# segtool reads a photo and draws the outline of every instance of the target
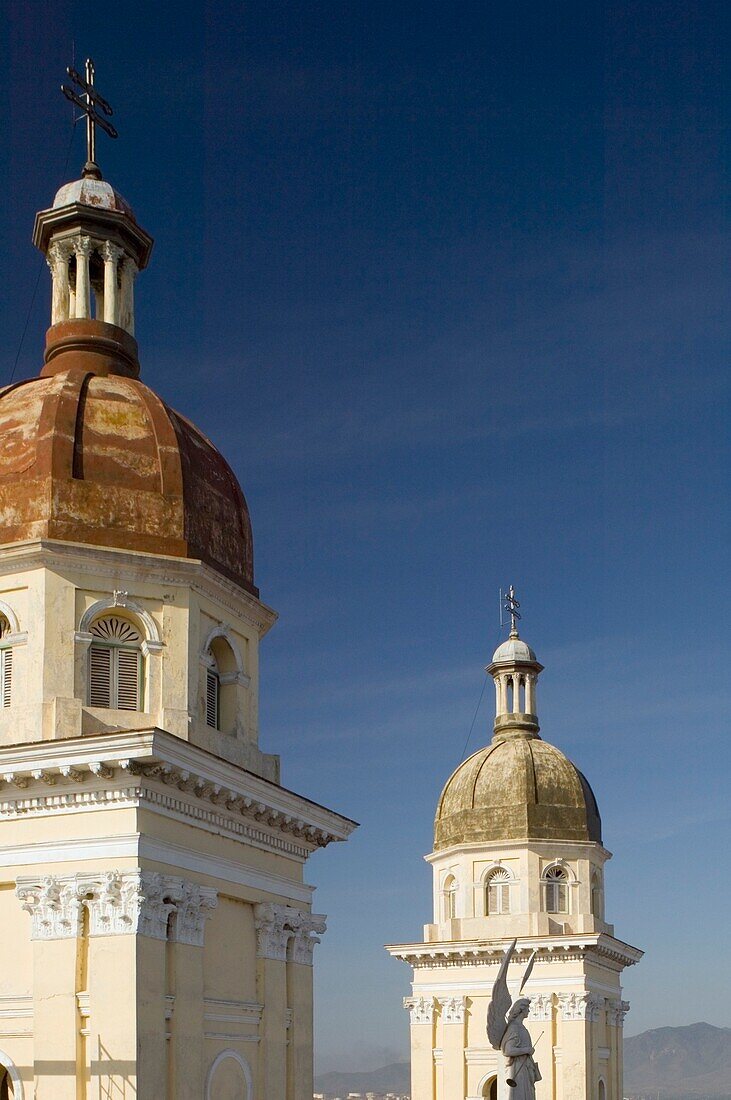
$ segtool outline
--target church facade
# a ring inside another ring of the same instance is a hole
[[[325,916],[314,913],[304,865],[313,851],[348,837],[355,823],[281,786],[278,759],[258,746],[259,643],[277,619],[254,585],[251,523],[242,491],[230,467],[209,440],[141,381],[134,327],[134,286],[153,245],[126,202],[91,164],[37,216],[33,239],[47,259],[52,279],[52,314],[41,374],[0,391],[0,916],[4,946],[0,980],[0,1098],[50,1100],[202,1098],[209,1100],[312,1100],[312,952],[325,930]]]
[[[603,845],[599,811],[588,781],[562,753],[539,736],[535,687],[542,668],[529,646],[519,637],[514,620],[510,636],[496,651],[487,671],[495,680],[496,708],[493,740],[461,764],[445,784],[436,812],[434,849],[427,858],[433,869],[433,920],[425,926],[423,942],[390,946],[389,952],[413,968],[412,995],[404,1001],[410,1015],[412,1100],[510,1100],[503,1055],[487,1041],[487,1010],[505,949],[516,939],[515,961],[509,972],[509,989],[515,999],[530,956],[535,952],[535,962],[522,994],[532,1000],[528,1025],[542,1079],[536,1085],[536,1100],[622,1100],[622,1024],[629,1005],[622,997],[622,969],[638,962],[643,953],[618,939],[604,912],[604,867],[611,855]]]

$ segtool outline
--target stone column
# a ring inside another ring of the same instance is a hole
[[[121,266],[121,299],[119,305],[119,318],[117,324],[134,336],[134,307],[133,288],[134,280],[138,271],[137,266],[130,257],[125,256]]]
[[[314,948],[326,930],[326,919],[324,915],[303,913],[293,937],[289,940],[287,962],[287,997],[290,1020],[287,1054],[288,1067],[286,1100],[311,1100],[314,1088],[313,1047],[313,956]]]
[[[255,905],[255,925],[257,937],[257,995],[259,1003],[264,1006],[262,1017],[259,1049],[258,1082],[257,1095],[287,1098],[287,989],[286,960],[288,943],[294,934],[288,922],[297,911],[289,907],[273,903]]]
[[[530,673],[525,676],[526,690],[526,712],[532,714],[536,714],[535,691],[536,677]]]
[[[33,1073],[36,1081],[35,1100],[77,1100],[77,1080],[80,1024],[76,995],[78,943],[82,930],[83,907],[73,883],[49,876],[36,881],[19,880],[17,894],[22,906],[31,916],[31,937],[33,941],[33,1010],[34,1014]]]
[[[170,1027],[170,1039],[168,1093],[169,1100],[189,1094],[197,1096],[202,1093],[204,1070],[202,1059],[203,1045],[201,1040],[204,1030],[204,982],[203,951],[206,920],[217,903],[216,890],[183,881],[176,903],[176,910],[171,919],[168,961],[172,972],[168,974],[168,989],[174,999]]]
[[[108,324],[119,325],[118,265],[120,259],[123,255],[123,249],[111,241],[106,241],[103,247],[102,252],[104,263],[104,311],[103,320]]]
[[[434,1062],[434,1031],[435,1009],[433,997],[413,996],[404,999],[404,1007],[410,1012],[411,1058],[411,1100],[436,1100],[436,1084]]]
[[[462,996],[453,996],[441,999],[441,1003],[444,1096],[452,1100],[463,1100],[465,1093],[465,1042],[466,998]]]
[[[89,260],[92,249],[92,243],[90,237],[79,237],[74,240],[73,246],[76,257],[75,319],[88,319],[91,314],[90,293]]]
[[[47,262],[52,274],[52,302],[51,321],[52,325],[69,319],[69,260],[73,250],[71,242],[66,240],[52,243],[48,250],[47,257]]]

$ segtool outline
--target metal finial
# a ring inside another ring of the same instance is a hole
[[[87,161],[83,170],[83,175],[101,179],[101,172],[96,162],[96,125],[100,126],[109,137],[114,139],[118,138],[118,133],[112,124],[104,117],[113,115],[113,109],[105,99],[99,94],[94,85],[95,70],[93,61],[89,57],[85,65],[85,78],[70,66],[66,70],[70,79],[80,90],[80,94],[67,84],[62,84],[61,88],[63,95],[82,110],[87,126]]]
[[[520,604],[515,595],[514,586],[511,584],[504,598],[504,609],[510,615],[511,621],[511,636],[518,636],[517,623],[521,618],[521,615],[518,610]]]

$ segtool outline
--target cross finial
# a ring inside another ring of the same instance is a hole
[[[83,176],[101,179],[101,172],[96,161],[96,125],[100,126],[111,138],[118,138],[118,132],[104,116],[110,117],[114,112],[109,104],[97,91],[94,84],[95,68],[92,59],[88,58],[85,64],[85,78],[70,66],[66,70],[70,79],[80,90],[80,94],[67,84],[62,84],[61,89],[64,96],[81,109],[86,118],[87,132],[87,160],[83,170]]]
[[[518,636],[517,622],[521,619],[521,615],[518,610],[520,603],[516,598],[514,586],[511,584],[504,598],[504,603],[505,611],[510,615],[511,621],[511,629],[510,634],[513,638]]]

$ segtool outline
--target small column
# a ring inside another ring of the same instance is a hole
[[[106,241],[103,247],[102,252],[104,263],[104,309],[103,320],[108,324],[119,325],[118,263],[123,254],[122,248],[111,241]]]
[[[433,997],[418,996],[404,998],[404,1007],[410,1012],[411,1064],[411,1097],[415,1100],[436,1100],[436,1076],[434,1062],[434,1033],[435,1007]]]
[[[137,266],[129,256],[125,256],[121,268],[121,300],[119,306],[119,326],[126,330],[130,335],[134,335],[134,305],[133,288],[134,280],[138,272]]]
[[[52,325],[69,319],[69,259],[73,249],[70,241],[61,242],[55,242],[49,247],[46,259],[52,275],[52,312],[51,321]]]
[[[290,1020],[287,1054],[288,1067],[286,1100],[311,1100],[314,1089],[312,1047],[313,1024],[313,951],[326,929],[326,918],[322,915],[303,913],[297,929],[289,944],[287,960],[287,997]]]
[[[536,714],[535,705],[535,687],[536,679],[534,675],[530,673],[528,673],[525,678],[526,688],[525,687],[526,701],[526,712],[532,714]]]
[[[73,241],[73,246],[76,257],[75,319],[87,319],[91,316],[90,295],[89,260],[92,249],[92,243],[90,237],[79,237]]]
[[[461,1100],[465,1093],[465,1045],[466,998],[462,996],[452,996],[440,1000],[441,1008],[443,1063],[442,1067],[445,1098]]]
[[[257,1095],[287,1098],[287,1002],[286,960],[288,943],[294,934],[287,918],[295,912],[289,907],[272,903],[263,903],[255,906],[255,925],[257,937],[257,997],[264,1008],[261,1025],[261,1040],[259,1046],[258,1073],[259,1077]]]

